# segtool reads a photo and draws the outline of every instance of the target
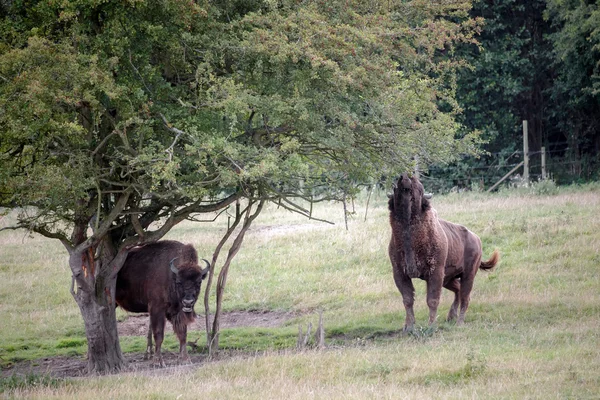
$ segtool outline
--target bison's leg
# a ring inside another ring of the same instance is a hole
[[[432,325],[436,321],[437,317],[437,309],[440,302],[443,280],[443,279],[434,274],[427,280],[427,304],[429,308],[429,324]]]
[[[455,278],[446,283],[444,287],[454,293],[454,300],[450,309],[447,317],[447,321],[453,321],[457,318],[458,312],[458,307],[460,303],[460,298],[459,298],[461,286],[460,280],[457,278]]]
[[[474,274],[470,277],[463,277],[461,280],[461,288],[459,296],[460,296],[460,313],[458,317],[457,324],[459,325],[463,324],[465,320],[465,316],[469,305],[470,299],[470,294],[473,286],[474,280]]]
[[[401,294],[403,299],[403,303],[406,311],[406,317],[405,324],[403,330],[405,332],[410,332],[413,330],[415,321],[413,306],[414,304],[414,287],[411,278],[399,271],[398,268],[394,267],[394,279],[397,286]]]
[[[190,358],[187,351],[187,324],[182,324],[177,327],[176,334],[179,340],[180,344],[180,349],[179,353],[180,361],[190,362]]]
[[[152,329],[152,325],[150,321],[149,323],[147,337],[147,347],[144,359],[147,360],[151,359],[152,356],[154,352],[153,348],[152,337],[153,332]]]
[[[165,314],[163,310],[156,312],[150,312],[150,323],[151,325],[155,343],[155,349],[154,362],[161,367],[165,367],[161,352],[161,348],[164,337],[164,332],[166,320]]]

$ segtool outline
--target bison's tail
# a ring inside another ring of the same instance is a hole
[[[500,257],[498,250],[496,248],[493,253],[489,260],[485,261],[486,262],[481,262],[479,268],[483,270],[491,270],[496,266],[499,261]]]

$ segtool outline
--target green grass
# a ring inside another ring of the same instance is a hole
[[[317,217],[335,221],[335,226],[309,221],[271,205],[256,221],[230,271],[224,302],[225,310],[262,310],[293,311],[299,316],[278,328],[239,328],[222,330],[221,348],[244,351],[245,356],[206,364],[190,370],[149,375],[135,374],[44,384],[43,377],[3,379],[0,389],[14,397],[51,398],[197,398],[201,396],[221,398],[473,398],[598,398],[600,389],[600,292],[600,185],[577,187],[533,187],[493,194],[465,193],[434,197],[433,204],[441,218],[466,225],[482,238],[486,259],[498,247],[503,260],[495,272],[478,274],[464,327],[444,322],[453,296],[444,292],[436,326],[428,327],[424,282],[415,281],[417,327],[411,335],[401,335],[404,313],[401,298],[393,282],[387,251],[390,233],[384,193],[372,200],[367,220],[363,222],[365,201],[356,203],[356,214],[345,231],[341,205],[323,205],[316,209]],[[70,279],[65,250],[54,241],[13,232],[0,232],[0,364],[5,367],[16,362],[60,355],[84,356],[86,349],[83,322],[69,292]],[[169,238],[193,243],[203,257],[209,256],[228,222],[223,219],[214,224],[183,223],[170,233]],[[323,312],[328,350],[297,353],[294,349],[299,325],[317,324],[319,311]],[[121,342],[124,352],[144,352],[146,337],[124,337]],[[178,344],[172,334],[166,336],[165,349],[176,352]],[[190,340],[204,341],[204,332],[189,332]]]
[[[33,388],[45,390],[51,388],[56,388],[69,385],[69,380],[53,378],[48,376],[32,374],[28,374],[23,376],[15,375],[5,378],[0,378],[0,393],[8,392],[12,392],[24,390],[29,390]]]

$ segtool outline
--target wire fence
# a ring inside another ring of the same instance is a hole
[[[524,151],[518,150],[511,153],[503,152],[489,153],[479,159],[467,158],[446,166],[433,166],[426,172],[421,172],[421,179],[428,190],[439,192],[470,190],[486,190],[502,179],[510,171],[521,164],[524,159]],[[579,183],[600,180],[600,161],[597,155],[589,154],[578,154],[567,146],[567,142],[562,143],[553,143],[547,146],[544,158],[541,151],[535,151],[529,152],[529,182],[539,181],[545,179],[550,179],[559,184]],[[523,167],[520,167],[502,183],[500,187],[514,185],[522,182],[524,171]]]

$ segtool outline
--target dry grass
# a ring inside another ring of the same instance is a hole
[[[435,329],[427,329],[423,283],[416,281],[417,301],[416,307],[417,331],[412,337],[399,334],[404,315],[400,296],[393,283],[387,252],[389,229],[384,195],[376,200],[365,223],[361,206],[345,231],[340,206],[326,205],[318,209],[319,216],[335,220],[335,226],[308,221],[271,206],[256,222],[231,270],[224,304],[228,310],[258,309],[294,311],[304,314],[289,325],[270,331],[284,336],[289,334],[288,349],[209,363],[193,369],[62,381],[35,385],[5,386],[4,395],[19,398],[157,398],[188,399],[203,397],[224,399],[255,398],[318,399],[411,398],[600,398],[600,223],[596,217],[600,206],[599,189],[562,190],[555,196],[535,196],[509,192],[497,195],[463,194],[434,198],[434,206],[443,218],[466,225],[482,237],[486,257],[497,247],[502,253],[502,264],[492,273],[478,273],[466,325],[459,327],[440,321]],[[61,354],[55,343],[84,336],[77,308],[68,293],[69,276],[63,248],[51,241],[4,232],[0,234],[0,320],[11,322],[0,327],[0,358]],[[297,323],[315,322],[317,310],[323,310],[329,349],[298,353],[292,350]],[[170,238],[194,243],[200,254],[208,255],[226,224],[226,219],[212,225],[184,224],[172,231]],[[278,348],[266,334],[249,339],[256,331],[231,329],[222,343],[231,348],[243,342],[246,350]],[[440,319],[447,313],[452,297],[446,292],[439,311]]]

